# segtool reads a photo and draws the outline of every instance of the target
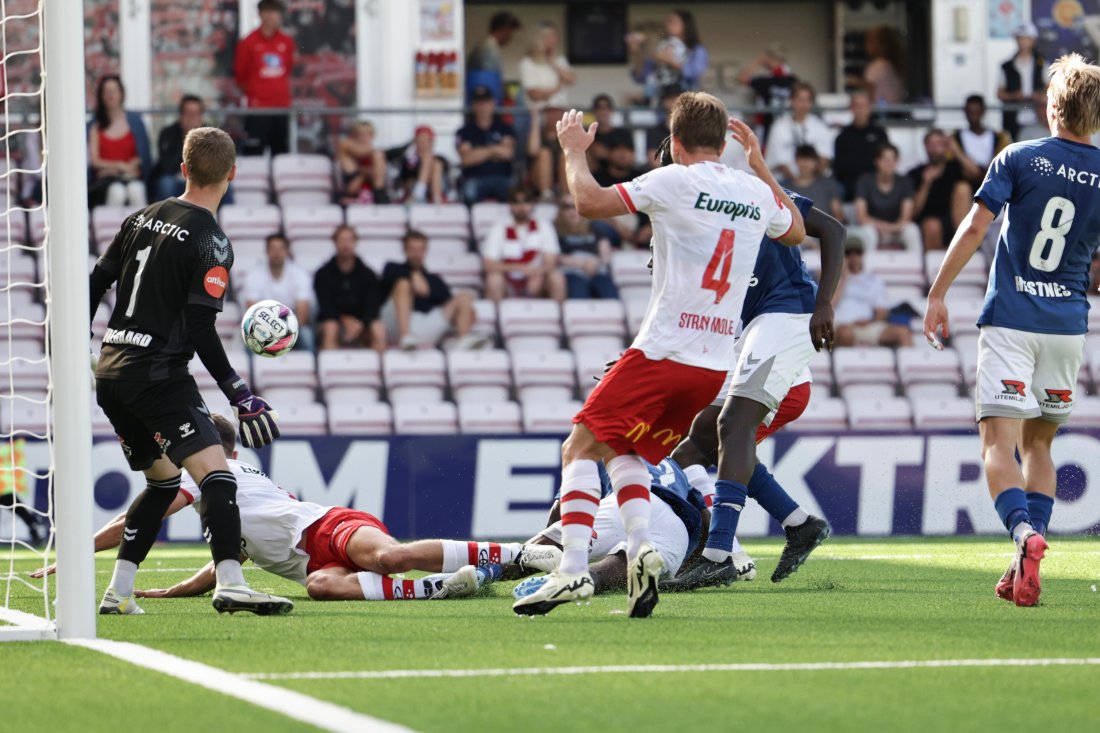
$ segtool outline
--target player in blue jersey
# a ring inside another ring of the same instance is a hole
[[[656,465],[645,463],[650,474],[653,499],[650,531],[652,544],[665,562],[664,578],[674,575],[686,558],[699,547],[705,529],[704,516],[706,508],[701,494],[693,488],[678,464],[667,458]],[[599,469],[602,489],[602,498],[593,524],[589,570],[597,593],[626,587],[627,562],[625,555],[627,535],[612,489],[610,478],[601,465]],[[551,509],[548,527],[524,544],[528,547],[535,545],[561,546],[560,500]],[[538,590],[546,580],[545,575],[522,582],[515,590],[516,598],[525,597]],[[513,565],[505,569],[503,579],[508,580],[519,579],[530,572]]]
[[[945,299],[951,284],[980,245],[994,217],[1005,210],[979,326],[976,404],[986,478],[995,508],[1017,545],[1014,561],[995,588],[997,596],[1021,606],[1036,606],[1041,592],[1039,566],[1048,546],[1044,538],[1052,511],[1057,479],[1050,448],[1057,430],[1069,417],[1087,329],[1089,265],[1100,243],[1100,150],[1090,145],[1090,137],[1100,129],[1100,67],[1088,64],[1080,55],[1070,53],[1051,64],[1047,116],[1052,137],[1010,145],[993,161],[972,207],[954,237],[928,297],[924,326],[926,337],[935,348],[942,348],[937,332],[950,337]]]
[[[755,576],[755,567],[740,550],[734,533],[746,498],[753,498],[784,528],[786,543],[771,580],[778,583],[798,569],[812,551],[829,536],[831,530],[827,520],[807,514],[756,457],[755,445],[800,415],[808,404],[810,388],[809,362],[816,350],[832,347],[834,337],[832,299],[841,275],[846,230],[843,225],[804,197],[790,193],[805,219],[807,234],[820,239],[822,256],[822,284],[819,288],[803,264],[798,247],[787,247],[766,237],[762,243],[740,319],[745,326],[737,347],[735,366],[714,403],[696,416],[688,436],[671,454],[712,507],[709,533],[703,553],[684,568],[679,577],[665,585],[670,590],[685,590],[714,585],[726,585],[748,574]],[[706,468],[717,463],[720,443],[733,471],[716,485]]]

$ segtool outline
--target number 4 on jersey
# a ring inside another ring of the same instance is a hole
[[[734,250],[735,230],[723,229],[711,259],[705,268],[701,288],[715,291],[715,305],[719,304],[731,287],[729,280]]]

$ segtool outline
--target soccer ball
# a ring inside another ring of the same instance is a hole
[[[299,330],[297,318],[289,307],[275,300],[264,300],[256,303],[247,310],[242,320],[241,329],[244,342],[248,349],[259,356],[271,358],[284,354],[291,350],[297,341]]]

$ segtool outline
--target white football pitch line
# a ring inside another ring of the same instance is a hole
[[[1100,658],[1054,658],[1010,659],[947,659],[891,661],[824,662],[802,663],[755,663],[668,665],[619,665],[597,666],[464,669],[375,670],[355,671],[268,673],[241,674],[242,678],[250,680],[309,680],[431,678],[469,678],[482,677],[605,674],[725,672],[828,671],[984,667],[1079,666],[1100,666]]]
[[[288,689],[262,683],[207,665],[137,644],[101,639],[87,640],[67,640],[68,644],[94,650],[136,665],[156,671],[275,712],[331,733],[415,733],[409,728],[376,718]]]

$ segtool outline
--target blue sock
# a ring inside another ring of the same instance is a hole
[[[1036,492],[1027,492],[1027,498],[1028,510],[1030,517],[1032,526],[1036,532],[1042,535],[1046,535],[1052,513],[1054,502],[1052,497]]]
[[[995,499],[995,508],[1007,530],[1012,534],[1015,526],[1022,522],[1031,523],[1027,496],[1021,488],[1010,488],[1001,492]]]
[[[799,506],[775,479],[764,464],[758,463],[748,484],[748,497],[758,502],[777,522],[781,523]]]
[[[746,486],[732,481],[718,480],[715,485],[716,489],[714,503],[711,509],[711,520],[709,534],[703,556],[719,563],[730,555],[740,515],[747,499],[748,490]]]

